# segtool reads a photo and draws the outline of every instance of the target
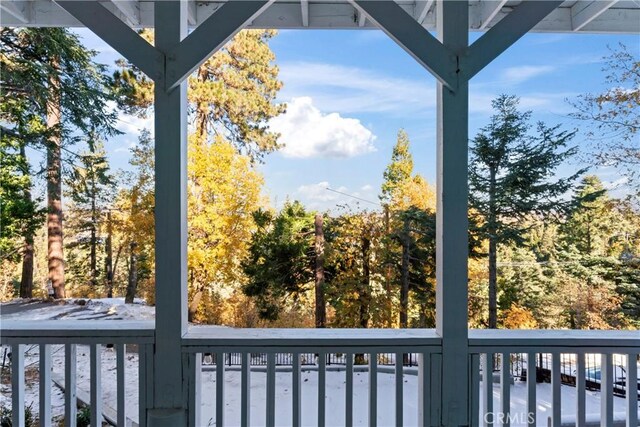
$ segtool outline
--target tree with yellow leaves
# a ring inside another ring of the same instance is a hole
[[[207,315],[202,309],[199,313],[197,308],[206,306],[215,294],[228,295],[238,289],[243,276],[240,264],[246,253],[255,225],[251,214],[264,204],[260,193],[264,178],[252,167],[249,156],[237,154],[232,144],[218,135],[211,143],[196,135],[190,137],[188,175],[188,222],[189,226],[188,251],[189,282],[190,294],[189,315],[191,320],[207,320]]]

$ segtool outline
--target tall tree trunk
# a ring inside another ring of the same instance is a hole
[[[371,241],[366,232],[365,232],[362,238],[363,275],[360,293],[360,303],[359,314],[360,326],[363,328],[368,328],[370,317],[369,313],[370,299],[371,298],[370,291],[370,253]]]
[[[325,281],[324,260],[325,262],[324,249],[325,245],[323,229],[323,219],[322,214],[317,214],[315,217],[315,324],[316,328],[322,328],[326,327],[326,308],[324,292]]]
[[[497,244],[495,236],[495,231],[490,231],[489,244],[489,322],[488,326],[493,329],[497,328]]]
[[[63,239],[62,185],[61,150],[61,141],[60,122],[61,118],[60,101],[60,81],[54,70],[49,79],[49,89],[51,93],[51,98],[46,107],[46,116],[47,128],[51,133],[48,139],[47,156],[47,223],[48,245],[48,277],[51,282],[54,292],[54,298],[65,298]],[[55,71],[58,67],[58,61],[54,58],[51,65]]]
[[[106,288],[107,298],[113,298],[113,260],[112,239],[112,235],[113,231],[112,222],[111,212],[109,209],[107,212],[107,238],[105,244],[106,255],[105,264]]]
[[[390,213],[388,204],[384,204],[385,239],[385,282],[386,304],[386,318],[387,326],[391,327],[393,323],[392,314],[393,310],[392,303],[392,286],[391,286],[393,271],[393,267],[391,261],[392,253],[391,255],[390,234]]]
[[[495,199],[496,191],[496,169],[490,169],[489,204],[488,233],[489,245],[489,285],[488,298],[489,312],[488,327],[492,329],[497,328],[497,228],[496,226],[497,222],[496,203]]]
[[[34,236],[31,227],[27,227],[24,238],[22,266],[20,289],[20,298],[32,298],[33,294],[33,278],[34,256]],[[32,198],[30,188],[31,182],[24,193],[24,197],[27,204],[31,204]],[[20,146],[20,154],[23,159],[26,159],[24,144]]]
[[[408,305],[409,283],[409,268],[410,254],[409,241],[410,237],[409,232],[409,222],[407,217],[403,221],[402,248],[401,280],[400,305],[400,314],[399,318],[400,324],[400,328],[408,328]]]
[[[95,196],[95,192],[94,192],[91,204],[92,204],[91,223],[90,250],[90,267],[91,283],[91,287],[94,291],[97,287],[97,238],[96,225],[97,217],[96,213]]]
[[[133,304],[137,289],[137,280],[138,276],[137,265],[137,245],[134,241],[130,245],[130,264],[128,281],[125,298],[125,304]]]
[[[23,249],[23,254],[21,278],[20,289],[20,298],[32,298],[33,294],[33,278],[34,256],[34,239],[33,234],[29,233],[25,236],[25,241]]]

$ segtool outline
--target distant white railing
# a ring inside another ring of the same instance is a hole
[[[144,420],[147,407],[147,380],[151,378],[150,361],[153,356],[154,328],[154,321],[59,321],[2,321],[0,339],[2,345],[9,345],[11,349],[12,413],[12,426],[25,426],[25,350],[27,346],[37,346],[39,373],[39,426],[52,426],[51,398],[54,376],[52,368],[52,349],[64,350],[64,375],[63,386],[65,391],[64,426],[76,427],[78,400],[84,391],[78,388],[77,379],[78,374],[77,357],[80,348],[89,348],[89,366],[90,386],[89,395],[80,400],[88,400],[92,426],[101,425],[105,415],[111,423],[126,427],[128,417],[125,407],[125,345],[136,344],[139,363],[138,401],[141,421],[140,425],[144,426]],[[103,348],[105,344],[113,345],[116,352],[116,368],[117,400],[115,412],[105,413],[102,396],[102,360]]]
[[[326,403],[327,354],[336,353],[345,354],[345,396],[332,396],[338,399],[344,399],[344,425],[348,427],[354,425],[354,362],[359,359],[367,360],[368,382],[367,424],[376,427],[378,416],[378,354],[393,353],[396,361],[403,359],[403,355],[411,353],[418,354],[418,391],[417,418],[420,425],[432,425],[439,417],[441,342],[434,330],[298,329],[230,329],[201,326],[191,327],[183,341],[183,349],[188,355],[192,369],[194,389],[189,393],[190,425],[206,425],[206,420],[201,420],[199,411],[204,399],[213,398],[202,394],[199,376],[202,353],[213,353],[216,366],[215,391],[215,426],[225,425],[225,354],[239,353],[243,356],[240,371],[240,426],[249,426],[251,418],[250,389],[251,379],[250,354],[267,354],[266,383],[265,426],[270,427],[276,425],[302,425],[301,402],[302,398],[300,354],[317,354],[317,426],[322,427],[326,425],[328,409]],[[289,354],[293,362],[291,368],[291,420],[276,419],[276,355]],[[395,425],[406,425],[403,416],[405,399],[403,378],[405,374],[402,363],[396,363],[394,369],[394,415]]]
[[[638,425],[638,355],[640,351],[640,331],[611,331],[485,330],[472,330],[469,337],[471,364],[471,415],[478,414],[477,418],[472,418],[473,426],[510,425],[510,421],[520,421],[524,417],[529,425],[548,425],[555,427],[572,425],[580,427],[594,425],[610,426],[621,425],[629,427]],[[517,416],[511,412],[511,371],[510,362],[515,354],[522,355],[519,359],[526,364],[526,412]],[[538,371],[537,362],[541,356],[545,360],[551,359],[549,373],[551,385],[551,415],[545,420],[537,419],[539,400],[536,395],[536,379]],[[601,406],[596,420],[586,417],[585,391],[588,383],[599,388]],[[574,408],[568,408],[562,402],[562,391],[563,375],[566,382],[568,376],[575,381],[576,403]],[[614,418],[613,390],[625,393],[625,409],[624,420]],[[499,407],[495,408],[493,388],[495,367],[494,358],[499,359]],[[594,358],[599,358],[599,365],[588,370],[584,359],[588,356]],[[567,372],[562,363],[570,359],[575,365],[575,372]],[[614,374],[614,359],[618,368],[624,368],[624,378]]]

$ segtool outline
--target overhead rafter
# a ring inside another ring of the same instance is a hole
[[[25,24],[29,23],[30,19],[30,3],[24,3],[6,2],[0,2],[0,10],[4,12],[9,14],[22,23]]]
[[[140,14],[140,5],[138,1],[110,0],[111,4],[119,11],[121,12],[126,19],[128,24],[134,27],[140,25],[141,21]]]
[[[164,55],[145,40],[131,28],[98,2],[89,0],[82,1],[74,0],[59,0],[55,2],[63,8],[116,50],[153,80],[156,80],[162,76],[162,68],[164,64]]]
[[[308,27],[309,25],[309,5],[308,0],[300,0],[302,23],[303,27]]]
[[[434,0],[417,0],[416,2],[414,16],[416,20],[419,24],[423,24],[426,18],[429,11],[432,7],[435,2]]]
[[[212,15],[199,25],[196,29],[177,45],[167,54],[171,59],[167,64],[165,85],[167,90],[174,88],[209,57],[213,53],[221,47],[239,31],[272,4],[276,0],[244,0],[242,1],[230,1],[224,4]]]
[[[479,4],[481,5],[480,12],[480,30],[485,30],[504,6],[508,0],[484,0]]]
[[[461,58],[464,62],[461,68],[466,75],[470,79],[524,35],[556,8],[562,4],[563,0],[541,1],[527,1],[523,2],[485,33],[469,47],[468,54]]]
[[[396,3],[387,1],[355,0],[350,0],[356,7],[366,14],[367,18],[372,21],[419,63],[428,70],[440,81],[448,87],[455,88],[455,76],[449,73],[450,68],[446,61],[455,61],[455,55],[451,52],[427,30],[423,27]]]
[[[571,8],[571,23],[573,31],[578,31],[591,22],[616,3],[619,0],[608,0],[586,1],[581,0],[575,3]]]

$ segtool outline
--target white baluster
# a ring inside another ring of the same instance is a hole
[[[248,427],[250,424],[250,392],[251,360],[251,354],[244,351],[241,355],[241,427]]]
[[[51,386],[52,384],[51,379],[52,359],[51,346],[47,344],[40,344],[39,349],[39,423],[41,427],[46,427],[51,425]]]
[[[76,427],[77,411],[77,399],[76,395],[77,391],[76,385],[77,371],[77,349],[75,344],[65,344],[65,417],[64,419],[65,427]]]
[[[12,392],[12,423],[16,426],[25,426],[25,410],[24,406],[25,394],[24,358],[24,352],[25,346],[22,344],[13,344],[11,347],[11,370]]]

